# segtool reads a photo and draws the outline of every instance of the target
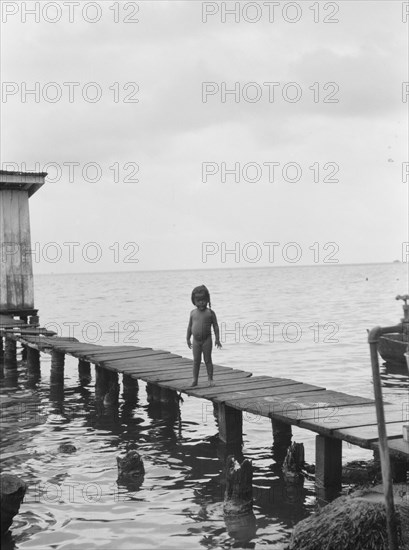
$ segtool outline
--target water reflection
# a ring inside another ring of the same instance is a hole
[[[118,403],[106,403],[90,383],[84,385],[80,372],[76,378],[62,378],[60,370],[48,385],[46,375],[35,378],[26,369],[21,361],[16,369],[5,367],[5,376],[1,383],[2,389],[8,393],[8,425],[3,414],[2,425],[5,436],[1,447],[8,452],[2,456],[3,467],[21,470],[30,487],[39,482],[59,486],[69,483],[77,464],[77,475],[81,476],[84,459],[92,461],[94,450],[81,447],[82,434],[91,439],[97,437],[104,451],[111,453],[107,470],[116,468],[116,457],[133,446],[145,457],[146,475],[136,484],[119,483],[119,494],[133,502],[138,492],[143,500],[154,498],[157,491],[166,491],[172,507],[172,495],[188,494],[189,507],[181,509],[187,521],[194,521],[201,533],[200,544],[206,547],[220,547],[221,541],[228,546],[253,548],[260,530],[271,529],[271,522],[283,527],[280,538],[285,539],[287,529],[291,529],[293,522],[308,515],[304,504],[310,492],[301,487],[296,493],[285,486],[279,466],[274,463],[272,450],[270,456],[270,466],[261,468],[254,464],[255,480],[254,504],[256,513],[233,517],[223,515],[223,501],[225,489],[225,471],[227,455],[233,454],[241,463],[244,457],[242,448],[227,445],[220,441],[215,424],[213,434],[204,437],[197,434],[188,420],[182,418],[179,401],[158,402],[154,401],[146,403],[144,387],[142,392],[135,383],[133,388],[125,384]],[[32,537],[34,532],[48,530],[50,524],[57,521],[58,510],[47,502],[38,502],[30,496],[25,511],[15,520],[14,533],[4,547],[14,549],[16,540],[20,543]],[[60,448],[72,442],[79,449],[75,454],[64,453]],[[184,528],[185,533],[197,533],[191,525]],[[23,400],[18,399],[18,392],[25,392]],[[192,512],[192,506],[197,506],[199,513]],[[23,401],[25,408],[23,413],[20,405]],[[147,489],[152,495],[143,496]],[[40,440],[47,445],[41,449]],[[39,431],[47,423],[47,429]]]

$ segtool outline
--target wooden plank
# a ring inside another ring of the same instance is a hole
[[[126,351],[130,351],[136,349],[132,346],[100,346],[101,349],[94,352],[90,352],[87,356],[91,357],[100,353],[100,352],[102,348],[103,352],[108,354],[111,353],[116,353]],[[150,350],[153,348],[141,348],[139,349],[146,350]]]
[[[185,373],[189,373],[189,376],[193,374],[192,365],[183,365],[178,368],[174,369],[162,370],[157,370],[153,368],[147,371],[146,374],[156,373],[159,375],[168,376],[176,378],[184,374]],[[228,374],[240,372],[246,372],[239,369],[229,369],[219,366],[214,366],[214,374],[215,382],[223,374]],[[206,374],[207,377],[207,372],[205,368],[200,369],[200,374]],[[142,376],[144,374],[140,372],[138,374]]]
[[[154,354],[146,352],[132,351],[127,351],[129,352],[109,353],[102,352],[98,355],[93,355],[92,359],[94,363],[98,363],[109,360],[111,362],[118,361],[122,361],[128,359],[136,359],[144,356],[144,352],[148,356],[153,356],[157,357],[156,361],[160,361],[159,357],[166,358],[166,359],[171,358],[179,359],[179,357],[170,353],[171,352],[165,352]]]
[[[372,425],[370,426],[352,428],[348,428],[337,430],[333,430],[332,435],[334,437],[348,441],[353,444],[364,447],[369,447],[369,443],[378,440],[378,425]],[[402,429],[406,422],[396,422],[394,423],[386,423],[386,429],[388,440],[402,437]]]
[[[322,407],[305,411],[303,418],[305,420],[313,420],[317,422],[325,423],[326,421],[331,422],[334,417],[347,416],[357,416],[371,414],[375,411],[375,406],[373,402],[369,402],[362,405],[346,405],[340,406]],[[384,404],[385,415],[388,411],[393,412],[398,410],[402,410],[402,421],[405,417],[402,407],[400,405],[390,404]]]
[[[147,368],[145,365],[142,369],[132,364],[124,365],[122,362],[118,361],[117,362],[107,363],[103,362],[101,367],[111,371],[124,373],[125,374],[133,374],[137,377],[150,374],[156,371],[154,366]],[[169,370],[164,369],[163,372],[167,372],[181,369],[186,368],[186,365],[181,364],[177,365],[175,363],[175,367],[169,367]],[[89,361],[92,362],[92,360]]]
[[[169,352],[152,350],[140,351],[136,350],[136,351],[117,353],[119,354],[109,354],[105,355],[102,350],[100,355],[94,355],[92,358],[92,362],[97,364],[104,361],[110,361],[110,362],[136,359],[144,357],[154,357],[162,355],[169,357],[173,356]]]
[[[154,382],[160,384],[161,381],[181,380],[186,379],[192,379],[192,372],[185,371],[187,373],[181,373],[178,375],[154,375],[156,374],[140,376],[141,379],[151,382]],[[218,376],[218,378],[223,379],[231,379],[243,377],[250,377],[252,374],[244,371],[237,371],[233,370],[228,373],[223,373]],[[207,373],[202,371],[199,375],[199,379],[207,379]]]
[[[297,410],[302,413],[307,409],[320,409],[324,408],[348,406],[356,405],[373,404],[373,400],[330,390],[319,392],[313,392],[297,395],[292,395],[279,397],[263,398],[264,402],[269,402],[273,405],[272,412],[276,410],[278,414],[292,410]],[[298,418],[304,418],[305,414],[300,414]]]
[[[20,265],[21,289],[21,306],[26,309],[30,309],[34,308],[34,287],[33,280],[32,257],[31,252],[25,253],[31,250],[31,236],[30,229],[29,206],[28,193],[18,192],[19,227],[20,239],[21,246],[20,251],[21,262]]]
[[[7,300],[7,278],[6,251],[4,247],[0,245],[0,309],[4,310],[8,307]],[[0,195],[0,243],[5,246],[6,241],[5,226],[5,217],[4,210],[5,206],[4,202],[3,193],[1,190]],[[6,316],[0,314],[0,327],[6,323]]]
[[[167,361],[161,362],[164,364],[160,364],[157,362],[151,362],[147,363],[142,361],[138,361],[130,362],[125,363],[121,361],[106,361],[102,363],[104,368],[115,369],[139,371],[141,373],[148,373],[154,371],[152,370],[159,371],[179,370],[185,367],[191,367],[191,364],[182,362],[181,360],[175,359],[170,359]]]
[[[287,394],[298,394],[302,392],[316,392],[324,389],[313,385],[298,383],[300,384],[284,385],[277,385],[272,387],[254,390],[243,388],[243,390],[233,392],[228,396],[223,396],[214,398],[214,401],[219,402],[229,401],[229,403],[235,400],[267,398]]]
[[[388,444],[390,455],[405,459],[409,461],[409,442],[405,441],[403,437],[399,438],[388,440]],[[374,449],[379,450],[379,441],[375,441],[370,443],[370,448]]]
[[[19,327],[23,326],[28,327],[29,325],[22,320],[18,319],[14,319],[10,316],[0,315],[0,328],[4,328],[8,327],[12,328],[13,327]]]
[[[203,375],[203,379],[207,382],[204,385],[200,383],[197,387],[193,388],[191,387],[192,377],[184,379],[180,381],[176,380],[172,380],[169,382],[165,381],[161,381],[160,385],[163,387],[174,389],[178,391],[182,391],[190,395],[191,394],[199,397],[203,397],[199,394],[195,395],[195,392],[210,391],[212,388],[207,381],[206,373],[202,373]],[[239,378],[235,377],[233,381],[229,378],[222,379],[218,378],[215,382],[218,388],[222,388],[225,386],[232,386],[230,385],[238,386],[242,384],[248,384],[254,377],[241,377]]]
[[[362,415],[347,421],[343,420],[350,417],[344,417],[334,418],[331,423],[319,423],[309,420],[297,419],[297,424],[300,428],[307,429],[328,437],[335,437],[334,433],[341,430],[353,428],[360,428],[367,429],[374,426],[377,430],[377,422],[375,413],[366,417]],[[396,411],[396,416],[389,421],[390,424],[398,423],[402,422],[401,412]]]
[[[246,386],[241,386],[245,381],[240,380],[238,384],[219,386],[217,379],[215,381],[215,386],[198,390],[191,390],[191,392],[186,392],[199,397],[203,397],[211,399],[222,394],[226,393],[230,394],[242,390],[244,391],[262,389],[283,386],[297,386],[302,384],[293,380],[287,379],[273,378],[265,376],[254,376],[246,382]]]
[[[350,405],[355,403],[362,406],[362,402],[371,401],[355,396],[350,396],[329,390],[318,392],[314,391],[284,395],[270,396],[260,397],[249,399],[244,398],[235,400],[220,400],[233,407],[250,412],[256,415],[267,416],[271,418],[278,419],[291,424],[295,424],[301,418],[305,415],[307,409],[319,408],[327,405],[327,401],[324,400],[325,395],[329,393],[334,400],[334,406]],[[337,401],[335,401],[334,393],[337,394]]]
[[[302,428],[309,429],[316,431],[316,426],[321,426],[329,430],[373,425],[377,425],[376,412],[374,408],[371,412],[357,415],[336,415],[325,418],[322,417],[317,420],[313,419],[305,420],[307,419],[301,419],[298,425]],[[388,409],[386,419],[388,423],[400,422],[404,421],[401,409],[398,408],[393,410]]]

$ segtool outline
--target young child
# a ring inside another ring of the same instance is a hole
[[[192,387],[197,386],[202,354],[206,366],[209,382],[212,387],[213,384],[213,366],[211,354],[212,350],[212,342],[211,327],[213,326],[215,337],[215,344],[218,349],[222,347],[219,337],[219,328],[215,312],[211,308],[210,295],[208,289],[203,285],[193,289],[191,297],[192,302],[197,308],[191,311],[187,331],[187,344],[190,349],[193,349],[193,378]],[[193,345],[190,341],[193,334]],[[209,308],[206,307],[209,303]]]

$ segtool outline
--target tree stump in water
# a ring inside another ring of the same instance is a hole
[[[252,511],[253,500],[252,489],[252,479],[253,473],[251,460],[245,459],[240,465],[231,454],[227,459],[226,478],[226,488],[224,502],[224,513],[227,515],[234,515],[247,514]]]
[[[1,511],[1,536],[7,532],[13,521],[14,516],[19,512],[20,505],[23,500],[27,487],[27,486],[18,476],[7,474],[2,474],[0,477],[0,489]]]
[[[126,486],[130,490],[137,490],[143,484],[145,470],[143,461],[141,455],[135,450],[128,450],[124,457],[117,457],[118,475],[117,484]]]
[[[304,459],[305,455],[304,450],[304,445],[299,443],[293,442],[288,449],[286,456],[283,463],[282,470],[286,481],[291,482],[297,482],[303,479],[302,470],[304,466]]]

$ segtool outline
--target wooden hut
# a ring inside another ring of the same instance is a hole
[[[34,307],[33,273],[32,266],[29,209],[29,199],[45,182],[46,173],[4,171],[0,169],[0,251],[1,255],[0,262],[0,312],[6,314],[26,319],[30,316],[37,316],[37,311]]]

